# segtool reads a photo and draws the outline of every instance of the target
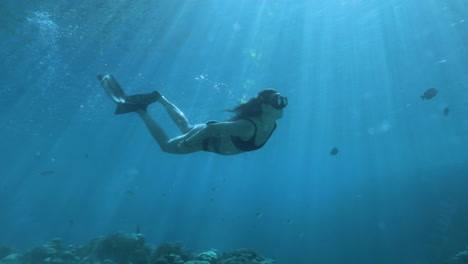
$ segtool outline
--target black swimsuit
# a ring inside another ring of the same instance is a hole
[[[244,141],[239,137],[235,136],[231,136],[231,141],[236,147],[238,149],[244,152],[251,151],[259,149],[264,146],[276,128],[276,122],[273,129],[268,137],[265,142],[260,145],[255,145],[256,136],[257,132],[257,126],[255,122],[250,119],[245,119],[253,124],[255,128],[255,131],[252,137],[248,140]],[[221,135],[216,135],[207,138],[203,140],[203,151],[211,151],[216,153],[220,153],[219,150],[219,146],[221,139]],[[215,121],[211,121],[206,124],[208,125],[217,122]]]
[[[244,151],[251,151],[259,149],[265,145],[265,144],[271,136],[274,131],[275,131],[276,127],[276,123],[265,142],[260,145],[255,145],[256,136],[257,132],[257,126],[255,122],[254,122],[250,119],[244,119],[248,121],[249,121],[254,125],[255,129],[255,131],[253,135],[249,140],[245,141],[243,140],[239,137],[235,136],[231,136],[231,139],[233,143],[239,150]]]

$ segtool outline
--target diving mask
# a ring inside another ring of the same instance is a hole
[[[267,100],[267,103],[271,105],[272,105],[272,107],[278,110],[285,108],[288,104],[288,100],[287,97],[282,96],[278,93],[276,93]]]

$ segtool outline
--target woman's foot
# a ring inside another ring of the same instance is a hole
[[[128,96],[125,97],[125,103],[138,104],[150,104],[159,100],[162,96],[158,91],[153,91],[153,92],[146,94],[139,94]]]
[[[125,100],[123,103],[119,103],[115,112],[116,115],[121,114],[123,114],[136,111],[138,110],[142,110],[146,111],[147,106],[161,99],[162,95],[157,91],[153,91],[153,92],[146,94],[139,94],[128,96],[127,96],[123,99]]]

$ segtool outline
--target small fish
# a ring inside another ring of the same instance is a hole
[[[217,191],[217,188],[216,187],[212,187],[211,190],[213,191]]]
[[[41,177],[42,176],[51,175],[55,173],[54,171],[48,170],[46,171],[44,171],[40,172]]]
[[[335,147],[330,151],[330,155],[337,155],[339,151],[337,147]]]
[[[133,195],[136,193],[134,191],[130,190],[128,190],[127,193],[129,195]]]
[[[431,88],[427,90],[426,90],[423,95],[421,95],[422,100],[427,99],[425,100],[429,100],[436,96],[438,94],[438,90],[435,88]]]
[[[449,112],[450,112],[450,108],[449,107],[445,107],[443,111],[444,115],[447,116],[448,116]]]
[[[90,156],[88,154],[84,154],[84,157],[87,158]]]
[[[70,219],[69,222],[70,225],[74,225],[74,223],[75,223],[73,219]]]
[[[136,228],[136,234],[140,234],[140,224],[138,224]]]

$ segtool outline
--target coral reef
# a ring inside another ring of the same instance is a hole
[[[145,244],[144,236],[140,234],[131,234],[119,232],[97,239],[91,243],[92,253],[96,260],[102,261],[109,260],[115,263],[147,264],[151,252],[151,248]]]
[[[6,246],[0,245],[0,260],[4,258],[9,255],[14,253],[14,250],[11,248]]]
[[[216,263],[219,257],[219,253],[215,250],[209,250],[211,251],[202,252],[197,255],[195,259],[200,262],[204,261],[205,262],[212,263]]]
[[[468,264],[468,248],[464,251],[462,251],[458,253],[452,258],[445,263],[456,264]]]
[[[246,249],[239,249],[241,250],[236,250],[230,253],[227,253],[223,254],[223,259],[219,261],[219,263],[217,264],[273,264],[274,262],[273,260],[269,259],[267,259],[261,256],[256,252],[252,250]]]
[[[32,248],[21,254],[6,246],[0,246],[0,264],[274,264],[273,260],[264,258],[254,251],[245,249],[238,250],[231,252],[220,252],[215,249],[199,252],[193,252],[184,247],[183,243],[163,243],[156,247],[146,244],[143,234],[133,234],[118,232],[94,239],[89,243],[85,245],[63,245],[61,239],[57,238],[40,246]]]
[[[169,264],[174,263],[178,264],[179,263],[183,264],[193,258],[193,257],[190,251],[184,248],[184,245],[181,243],[163,243],[156,248],[152,254],[149,264]]]

